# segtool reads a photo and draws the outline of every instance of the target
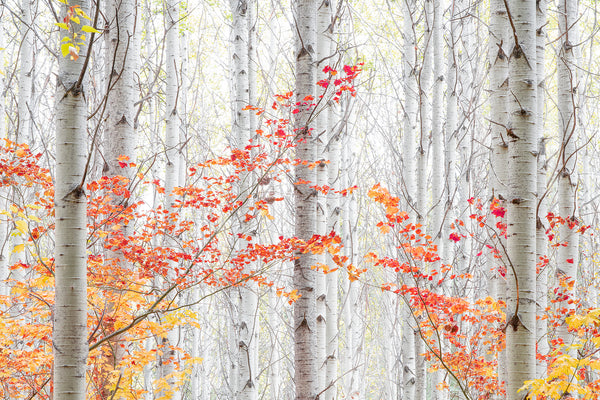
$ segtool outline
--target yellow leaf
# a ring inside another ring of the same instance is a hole
[[[22,233],[26,233],[27,231],[27,222],[23,220],[17,220],[19,221],[15,221],[15,223],[16,229]]]
[[[11,212],[16,213],[18,212],[18,208],[14,205],[10,205],[10,208]]]
[[[62,29],[69,30],[68,25],[66,23],[62,23],[63,22],[59,23],[55,23],[55,25]]]
[[[75,12],[80,16],[88,20],[92,20],[91,19],[81,8],[75,8]]]
[[[60,46],[63,57],[66,57],[69,53],[71,45],[68,41],[67,43],[64,43]]]
[[[84,24],[81,28],[82,31],[90,33],[101,33],[100,31],[91,26],[85,25]]]
[[[77,23],[77,24],[81,24],[80,19],[80,18],[76,16],[72,16],[71,19],[73,21]]]
[[[29,216],[29,219],[35,222],[41,223],[42,222],[37,216],[31,215],[33,216]]]
[[[15,245],[13,249],[13,253],[19,253],[23,251],[24,249],[24,244],[17,244],[19,245]]]

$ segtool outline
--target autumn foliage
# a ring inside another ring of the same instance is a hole
[[[292,103],[292,93],[276,96],[270,111],[250,106],[244,109],[267,118],[244,149],[231,149],[229,154],[195,163],[187,168],[186,184],[166,194],[163,182],[153,176],[152,165],[138,164],[124,156],[119,159],[120,168],[136,170],[131,180],[124,176],[100,177],[86,183],[88,242],[88,341],[90,351],[88,361],[89,399],[111,398],[118,391],[119,398],[137,399],[146,391],[140,381],[144,367],[166,351],[175,355],[170,362],[176,363],[176,376],[167,377],[179,385],[188,378],[192,364],[200,362],[180,347],[165,348],[161,343],[149,350],[142,342],[149,337],[164,337],[172,329],[185,325],[198,326],[197,317],[190,307],[189,291],[201,286],[203,296],[253,281],[260,286],[271,287],[291,303],[299,296],[296,291],[270,279],[268,271],[273,265],[295,259],[300,252],[331,252],[338,267],[347,268],[355,279],[359,274],[338,252],[342,242],[335,231],[323,236],[315,235],[308,241],[282,236],[270,243],[252,241],[253,232],[233,231],[232,226],[236,219],[246,222],[272,219],[271,206],[285,199],[274,192],[271,184],[284,180],[295,165],[310,163],[292,157],[297,138],[289,122],[299,103]],[[6,210],[2,211],[17,244],[13,246],[9,279],[4,283],[5,295],[0,296],[0,340],[3,344],[0,356],[0,398],[12,398],[18,396],[52,398],[52,313],[54,301],[53,256],[54,212],[52,172],[43,166],[46,162],[42,154],[32,152],[27,145],[4,140],[0,146],[0,187],[7,197]],[[335,102],[346,91],[353,92],[351,82],[360,71],[358,67],[348,67],[347,75],[333,83]],[[256,180],[249,192],[239,193],[237,183],[249,176]],[[313,187],[324,193],[334,190],[345,196],[352,188]],[[164,379],[154,382],[155,389],[169,394],[169,382]],[[304,99],[314,108],[322,99]],[[246,265],[256,268],[248,274]],[[331,77],[338,73],[330,68]]]
[[[435,242],[420,224],[413,221],[406,212],[400,210],[400,200],[392,194],[378,183],[367,194],[383,207],[385,218],[376,225],[383,235],[392,235],[397,251],[393,256],[380,256],[372,251],[366,258],[374,266],[381,266],[394,272],[396,279],[381,286],[382,290],[401,297],[410,309],[411,317],[426,345],[425,358],[431,362],[431,369],[445,369],[449,379],[437,389],[448,390],[448,382],[466,399],[486,399],[504,392],[504,383],[498,379],[498,360],[505,346],[504,334],[507,328],[505,302],[488,296],[482,296],[469,299],[457,287],[466,287],[473,277],[441,259]],[[570,298],[568,293],[572,293],[573,282],[559,277],[550,297],[552,305],[537,320],[548,328],[547,336],[541,340],[548,340],[551,347],[550,354],[537,354],[538,361],[547,365],[548,377],[526,381],[522,389],[541,399],[559,399],[570,393],[589,399],[599,399],[600,378],[598,380],[600,343],[598,328],[600,324],[600,309],[583,308],[578,300]],[[471,228],[478,230],[472,233],[461,219],[452,223],[445,245],[454,245],[468,237],[478,240],[481,251],[475,255],[481,257],[489,256],[498,262],[490,267],[490,272],[497,275],[496,279],[512,279],[506,268],[511,268],[502,243],[506,236],[505,210],[499,200],[493,198],[487,208],[479,199],[469,199]],[[552,249],[566,244],[557,240],[556,233],[560,225],[567,224],[569,228],[583,235],[590,226],[581,226],[567,218],[560,218],[551,213],[546,216],[548,228],[546,234]],[[564,343],[556,334],[556,329],[565,322],[573,338],[573,343]],[[538,265],[538,273],[549,266],[549,257],[542,256]],[[576,304],[576,314],[570,313],[565,304]]]

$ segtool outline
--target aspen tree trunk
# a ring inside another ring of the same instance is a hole
[[[271,341],[272,345],[271,354],[269,373],[270,399],[277,400],[281,398],[280,391],[280,367],[281,363],[280,360],[281,356],[280,349],[280,336],[279,334],[281,325],[279,316],[277,312],[278,299],[274,290],[270,290],[268,293],[269,311],[268,316],[269,320],[269,324],[271,327]]]
[[[0,218],[0,296],[8,296],[10,292],[7,284],[5,281],[9,276],[8,264],[9,256],[9,247],[8,224],[7,216],[2,215]],[[0,55],[1,70],[0,77],[0,140],[8,139],[6,124],[6,118],[5,101],[6,75],[4,65],[6,65],[3,51]],[[9,189],[3,186],[0,190],[0,209],[7,209],[7,201]],[[4,30],[0,28],[0,43],[5,43],[5,37]]]
[[[21,22],[19,26],[20,30],[21,40],[19,51],[20,66],[19,67],[19,85],[17,108],[18,106],[18,125],[17,142],[33,145],[32,125],[31,127],[33,108],[32,98],[34,63],[34,39],[32,17],[32,7],[34,3],[30,0],[21,0]]]
[[[442,5],[440,0],[433,0],[432,4],[433,8],[432,37],[433,72],[432,107],[431,111],[432,125],[431,137],[432,145],[432,175],[431,182],[432,204],[432,215],[428,225],[434,242],[438,247],[438,251],[440,255],[444,253],[445,241],[441,236],[444,223],[444,201],[443,194],[444,184],[443,179],[445,166],[443,146],[444,142],[444,133],[442,125],[443,107],[443,82],[444,78],[443,67],[442,26]],[[432,376],[433,394],[437,400],[443,400],[448,391],[435,389],[435,385],[443,383],[446,372],[442,369],[438,369]],[[441,293],[445,290],[439,286],[433,289]],[[433,267],[439,271],[441,260]],[[439,348],[440,355],[443,349]]]
[[[316,306],[317,318],[316,323],[317,343],[316,354],[318,373],[318,382],[317,393],[323,391],[328,384],[327,376],[329,339],[327,333],[327,327],[329,323],[327,289],[328,277],[322,271],[318,271],[316,281]],[[327,146],[329,134],[328,123],[330,110],[327,104],[327,94],[320,100],[315,129],[317,136],[317,158],[322,161],[317,166],[317,185],[321,187],[327,185],[328,167],[324,161],[329,159]],[[319,0],[317,4],[317,63],[317,80],[328,78],[328,74],[322,72],[323,67],[328,64],[330,52],[330,41],[328,35],[328,29],[331,21],[329,0]],[[327,196],[321,192],[317,193],[317,234],[324,236],[327,232]],[[326,265],[326,253],[316,254],[316,262],[321,265]],[[318,90],[320,95],[322,90]]]
[[[359,398],[364,398],[364,383],[366,379],[364,372],[364,353],[363,342],[364,330],[360,322],[364,316],[362,311],[358,294],[359,288],[358,281],[352,282],[348,278],[346,297],[345,301],[351,304],[346,335],[348,342],[352,347],[348,347],[350,354],[349,366],[352,371],[349,385],[350,391],[345,394]],[[355,186],[357,173],[359,169],[356,151],[357,146],[353,131],[355,123],[354,115],[351,111],[351,101],[347,98],[344,102],[344,119],[347,123],[344,133],[345,141],[343,163],[345,167],[344,173],[346,182],[345,187]],[[349,262],[355,266],[359,266],[357,226],[358,212],[357,195],[355,191],[346,197],[343,224],[346,237],[344,244]],[[337,291],[330,296],[337,298]]]
[[[337,398],[339,383],[335,381],[338,377],[339,353],[338,339],[339,335],[338,323],[339,315],[338,295],[339,285],[339,277],[337,267],[333,261],[332,256],[328,252],[326,262],[330,270],[327,276],[326,314],[326,385],[330,387],[320,398],[328,400]],[[340,160],[341,128],[334,132],[334,126],[339,114],[340,109],[334,102],[330,101],[326,105],[328,113],[324,115],[327,134],[322,136],[321,140],[325,142],[324,153],[329,161],[326,174],[323,178],[323,184],[339,190],[340,180]],[[323,55],[327,59],[319,65],[319,69],[327,63],[332,65],[336,49],[334,42],[334,27],[336,22],[333,18],[333,10],[336,10],[336,0],[322,0],[318,10],[318,31],[320,35],[319,48],[323,42]],[[324,207],[326,212],[326,234],[332,231],[339,231],[340,214],[339,203],[339,195],[331,191],[326,196]],[[344,112],[350,109],[349,101],[345,101],[344,106]],[[325,99],[329,100],[326,92]],[[318,58],[323,61],[323,56]]]
[[[425,33],[423,48],[423,58],[419,78],[419,108],[420,126],[417,150],[417,173],[416,177],[417,187],[417,222],[425,226],[427,222],[425,218],[429,210],[427,199],[428,177],[427,168],[429,141],[431,136],[432,120],[431,93],[433,74],[433,42],[434,7],[433,0],[425,0],[424,14],[425,18],[423,22]],[[426,361],[423,355],[425,351],[425,344],[420,335],[416,333],[415,342],[415,377],[416,381],[415,400],[425,400],[427,393],[427,386]],[[426,268],[422,263],[419,268]]]
[[[402,66],[403,74],[404,107],[402,141],[402,170],[403,192],[406,199],[406,207],[413,219],[416,214],[414,207],[416,196],[415,174],[416,170],[415,160],[416,154],[416,138],[418,114],[417,106],[418,106],[419,89],[417,84],[416,45],[416,41],[415,34],[412,29],[414,21],[413,15],[415,7],[414,0],[402,1],[402,11],[404,23],[403,28],[403,64]]]
[[[538,213],[536,221],[536,262],[539,264],[543,258],[548,255],[548,244],[546,232],[546,227],[543,222],[547,213],[546,199],[541,197],[546,192],[546,173],[547,169],[545,143],[545,138],[539,137],[539,147],[537,158],[537,177]],[[538,272],[536,287],[537,297],[536,306],[538,319],[536,323],[536,331],[537,351],[538,355],[547,356],[551,351],[548,339],[548,333],[549,329],[546,319],[540,319],[543,315],[547,314],[546,309],[548,306],[548,264]],[[546,361],[536,357],[536,378],[544,378],[547,376],[548,364]],[[538,112],[543,115],[543,111],[538,108]],[[538,96],[541,96],[539,89]]]
[[[250,50],[249,21],[249,2],[245,0],[234,0],[230,3],[233,16],[233,64],[235,84],[233,142],[233,147],[243,150],[250,144],[251,132],[249,112],[241,110],[250,103],[249,63]],[[250,282],[239,288],[239,311],[238,320],[239,324],[238,341],[239,345],[238,354],[239,374],[236,398],[252,400],[258,397],[258,388],[256,379],[258,350],[257,345],[258,326],[256,326],[258,301],[257,292],[258,288]],[[248,206],[245,204],[237,213],[238,222],[236,228],[242,233],[253,235],[249,230],[249,224],[243,221]],[[250,188],[250,175],[242,178],[239,188],[240,199],[244,201],[249,194]],[[246,265],[244,273],[250,274],[253,265]]]
[[[508,65],[507,46],[509,42],[507,13],[503,0],[491,0],[489,36],[489,60],[490,64],[489,77],[491,110],[492,110],[490,127],[492,139],[491,164],[491,177],[490,181],[493,197],[499,200],[499,207],[507,207],[506,201],[509,197],[508,152],[508,141],[507,130],[509,121],[507,111],[508,79]],[[495,277],[497,300],[506,301],[507,282],[505,277],[509,276],[506,269],[510,269],[505,256],[500,259],[494,258],[493,263]],[[498,381],[502,387],[506,379],[506,348],[498,351]],[[496,247],[501,254],[506,245],[506,240],[500,235],[492,245]]]
[[[136,162],[135,152],[136,140],[134,125],[135,79],[137,59],[140,53],[136,51],[134,33],[137,10],[135,0],[111,0],[107,6],[114,18],[110,23],[108,35],[109,45],[108,44],[107,72],[110,84],[107,106],[107,124],[105,134],[106,163],[103,173],[110,177],[120,175],[132,179],[135,170],[129,167],[123,168],[119,165],[119,156],[127,156],[130,162]]]
[[[402,356],[403,372],[402,399],[410,400],[415,399],[416,383],[416,376],[415,339],[415,328],[413,328],[414,321],[408,304],[405,301],[401,307],[403,324],[402,328],[403,332],[402,337]],[[400,398],[400,393],[398,393],[398,397]]]
[[[356,287],[346,274],[342,274],[342,285],[344,289],[343,311],[342,312],[345,329],[344,353],[342,361],[342,371],[344,372],[352,370],[353,356],[355,348],[351,331],[353,322],[354,310],[354,305],[351,299],[351,293]],[[349,200],[346,196],[345,198],[340,199],[340,209],[342,218],[341,227],[342,242],[344,246],[344,255],[350,258],[352,254],[351,247],[352,239],[351,235],[350,211]],[[351,179],[349,169],[349,140],[346,129],[339,131],[339,136],[341,145],[340,154],[341,167],[340,176],[340,186],[346,188],[350,186]],[[354,373],[344,376],[344,388],[343,393],[348,397],[351,392],[354,385]]]
[[[457,135],[457,114],[458,110],[457,87],[457,63],[456,59],[457,29],[457,5],[455,0],[452,0],[450,6],[450,22],[448,25],[447,42],[449,46],[447,53],[447,74],[446,103],[444,155],[445,165],[445,196],[446,220],[452,222],[455,220],[454,199],[456,193],[457,167],[456,157]],[[453,259],[454,247],[448,244],[442,248],[442,259],[449,263]],[[444,223],[442,230],[442,241],[447,240],[450,234],[450,229],[451,223]]]
[[[252,323],[250,333],[248,353],[250,362],[250,375],[253,380],[256,394],[252,393],[253,399],[258,396],[259,355],[259,334],[260,330],[259,307],[259,288],[257,282],[248,282],[248,299],[246,308],[251,311],[246,318]],[[256,0],[248,0],[248,91],[249,103],[253,105],[258,104],[257,89],[258,60],[255,45],[257,41],[257,30],[258,20],[256,15],[258,4]],[[251,139],[256,140],[256,130],[258,126],[256,113],[250,111],[249,116],[249,133]],[[257,178],[255,174],[250,184],[256,184]],[[248,265],[248,269],[253,269],[256,267]],[[254,229],[250,229],[251,232],[259,228]]]
[[[108,91],[106,124],[104,135],[105,164],[103,170],[103,175],[108,177],[123,176],[131,181],[136,171],[128,166],[122,168],[120,163],[136,162],[135,152],[136,140],[134,125],[134,110],[135,94],[134,81],[139,54],[134,35],[135,20],[137,15],[136,2],[132,0],[114,0],[107,3],[107,12],[113,19],[108,21],[109,25],[107,36],[106,80],[109,84]],[[130,345],[119,338],[115,338],[114,354],[106,360],[107,366],[107,372],[118,365],[123,356],[129,350]],[[120,252],[111,250],[106,253],[107,262],[117,262],[121,268],[127,268],[126,261],[121,258]],[[132,232],[131,225],[123,225],[122,230],[123,236],[127,238]],[[116,197],[111,200],[115,205],[120,204],[124,206],[127,200],[122,197]],[[110,303],[108,307],[109,313],[114,313],[114,303]],[[116,388],[117,400],[125,393]],[[122,155],[128,159],[123,160]]]
[[[179,63],[179,9],[180,5],[178,0],[168,0],[165,4],[166,41],[165,50],[165,67],[166,77],[165,100],[166,121],[165,144],[166,149],[165,182],[165,192],[168,196],[165,200],[165,208],[170,209],[174,201],[172,190],[179,185],[180,169],[182,165],[179,146],[180,122],[177,108],[178,102],[179,81],[178,77]],[[168,331],[166,336],[161,338],[162,355],[159,360],[158,379],[165,379],[169,385],[171,391],[170,395],[172,400],[177,400],[181,398],[180,388],[175,376],[177,372],[177,352],[174,347],[180,346],[180,331],[177,327]],[[169,274],[168,281],[173,281],[174,274]],[[161,390],[159,396],[167,395],[166,391]]]
[[[537,163],[537,196],[538,200],[536,222],[536,263],[540,263],[543,257],[548,256],[548,243],[545,224],[547,212],[546,202],[547,198],[546,191],[547,181],[546,177],[547,169],[544,130],[545,78],[545,54],[546,36],[545,32],[547,8],[546,0],[538,0],[536,20],[536,52],[537,94],[537,118],[536,122],[538,146]],[[548,265],[538,272],[536,287],[537,297],[537,314],[536,331],[537,351],[539,355],[547,356],[550,351],[547,320],[540,318],[545,315],[548,304]],[[545,378],[547,374],[548,362],[536,357],[536,378]]]
[[[298,253],[294,264],[293,285],[301,296],[294,304],[294,329],[295,369],[294,378],[297,400],[313,400],[317,392],[317,362],[314,352],[316,345],[316,326],[315,271],[311,269],[315,262],[315,256],[309,253]],[[316,73],[316,0],[295,0],[296,19],[296,101],[301,103],[312,102],[304,100],[309,96],[315,99]],[[308,241],[316,231],[316,222],[317,192],[310,187],[316,180],[316,173],[305,165],[296,165],[295,176],[296,182],[310,182],[295,185],[295,236],[302,240]],[[313,162],[317,159],[315,136],[310,124],[313,109],[301,104],[295,122],[297,137],[296,158],[304,161]]]
[[[579,130],[577,123],[577,102],[578,79],[577,62],[574,52],[579,40],[576,25],[578,17],[578,0],[558,0],[558,22],[560,38],[560,42],[557,72],[558,91],[559,135],[561,142],[560,161],[560,168],[558,182],[558,196],[559,216],[565,219],[565,223],[559,227],[559,240],[567,245],[558,247],[557,261],[556,280],[560,292],[564,293],[569,299],[573,298],[577,284],[577,272],[579,261],[579,248],[578,219],[576,215],[577,195],[576,191],[578,182],[576,150]],[[568,331],[567,324],[563,321],[557,329],[557,335],[567,345],[571,344],[573,340]],[[562,310],[560,314],[566,316],[573,313],[576,304],[565,299],[556,306]],[[572,356],[576,356],[575,349],[568,351]]]
[[[442,196],[444,187],[443,178],[445,164],[444,159],[443,145],[444,141],[444,133],[442,128],[443,102],[443,82],[444,78],[443,69],[442,25],[442,6],[440,0],[432,0],[433,12],[432,31],[432,41],[430,45],[433,46],[432,52],[433,58],[433,76],[434,78],[432,94],[432,107],[431,111],[432,125],[431,137],[432,145],[432,177],[431,181],[432,199],[432,207],[433,211],[430,226],[433,239],[438,246],[438,250],[441,254],[443,250],[444,242],[440,237],[443,221],[444,210]]]
[[[414,16],[416,5],[413,0],[402,1],[403,27],[403,48],[404,52],[403,63],[404,119],[402,136],[403,189],[406,200],[406,207],[412,219],[416,218],[417,212],[415,205],[417,198],[416,177],[416,139],[418,115],[418,107],[419,91],[417,73],[416,37],[412,27],[416,23]],[[415,339],[415,332],[414,321],[411,316],[408,304],[403,303],[400,309],[402,313],[400,318],[403,322],[402,331],[401,352],[402,356],[403,380],[402,391],[398,390],[397,396],[409,400],[415,400],[416,378]]]
[[[56,161],[55,208],[56,219],[55,236],[55,299],[53,337],[54,370],[53,375],[54,398],[64,400],[86,400],[86,364],[88,352],[87,333],[87,263],[86,195],[83,188],[85,168],[87,157],[87,127],[86,86],[84,64],[87,45],[81,45],[80,56],[76,61],[60,56],[57,82],[56,129]],[[86,1],[73,0],[68,5],[81,7],[84,12],[88,12],[88,5]],[[63,5],[61,14],[66,16],[67,6]],[[67,30],[61,30],[61,38],[68,35]]]
[[[536,242],[535,227],[537,162],[536,97],[536,1],[508,1],[509,9],[509,18],[514,28],[513,46],[509,60],[509,90],[513,95],[508,104],[511,131],[509,133],[510,197],[508,203],[508,230],[507,249],[510,264],[509,268],[514,270],[514,274],[509,274],[509,295],[506,334],[507,364],[507,380],[506,391],[508,400],[519,400],[524,398],[528,393],[518,391],[525,381],[535,377],[536,281]]]

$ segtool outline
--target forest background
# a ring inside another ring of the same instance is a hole
[[[4,399],[447,399],[600,398],[597,213],[598,123],[595,118],[600,67],[595,56],[599,29],[597,3],[590,0],[444,0],[176,1],[3,0],[0,6],[0,344],[0,393]]]

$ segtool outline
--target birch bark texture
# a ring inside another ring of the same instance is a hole
[[[556,278],[559,285],[559,292],[566,294],[569,298],[573,298],[577,281],[577,269],[579,262],[579,247],[578,220],[576,214],[577,194],[576,190],[578,182],[577,171],[577,141],[579,128],[577,124],[577,96],[575,92],[578,85],[577,61],[574,51],[579,39],[577,34],[578,0],[559,0],[557,5],[560,41],[558,63],[557,67],[558,89],[559,138],[561,142],[560,155],[560,169],[558,179],[558,196],[559,216],[566,220],[559,228],[559,240],[566,245],[558,247]],[[557,329],[557,335],[568,346],[573,341],[564,319]],[[566,300],[559,303],[560,313],[565,316],[574,313],[575,303]],[[568,351],[572,356],[576,356],[576,349]]]
[[[317,336],[318,393],[323,391],[327,385],[328,343],[327,326],[329,322],[327,305],[328,299],[327,286],[328,277],[322,271],[318,271],[316,284]],[[326,145],[329,132],[327,124],[330,111],[327,105],[327,96],[324,96],[319,103],[319,108],[316,118],[316,134],[317,156],[320,161],[317,167],[317,185],[322,187],[327,184],[328,168],[324,161],[328,159],[328,153]],[[323,0],[317,7],[317,63],[317,79],[327,79],[328,75],[322,72],[324,61],[329,61],[330,49],[327,31],[331,21],[329,0]],[[327,230],[327,195],[321,192],[317,192],[317,234],[326,236]],[[316,254],[316,262],[320,265],[326,264],[326,253]]]
[[[135,77],[138,53],[134,35],[137,7],[135,0],[111,0],[107,6],[110,10],[109,14],[115,18],[109,22],[108,41],[109,55],[107,69],[109,86],[108,90],[106,138],[106,162],[104,174],[108,176],[120,175],[131,179],[134,172],[133,168],[128,167],[122,168],[118,158],[123,155],[131,161],[135,161],[135,151],[136,139],[134,127]]]
[[[34,36],[33,29],[32,10],[34,3],[30,0],[22,0],[21,5],[20,25],[21,43],[19,49],[19,54],[20,62],[18,87],[19,85],[18,100],[17,104],[18,112],[18,142],[25,143],[32,145],[32,114],[33,110],[32,97],[33,83],[34,61]]]
[[[294,379],[296,387],[296,400],[311,400],[315,399],[318,382],[316,360],[314,352],[316,345],[316,272],[311,268],[315,263],[315,255],[309,253],[298,253],[294,264],[293,285],[301,296],[294,304]],[[293,3],[295,7],[296,35],[295,55],[296,79],[296,100],[299,104],[299,111],[294,122],[296,131],[296,158],[311,163],[317,159],[315,137],[311,124],[314,109],[310,105],[315,97],[316,81],[316,0],[297,0]],[[296,182],[294,194],[295,202],[295,236],[301,240],[308,241],[316,231],[316,223],[317,191],[310,187],[316,183],[316,172],[307,165],[301,164],[295,168],[295,178]]]
[[[178,72],[179,62],[179,12],[180,2],[176,0],[167,0],[165,4],[165,28],[166,32],[165,63],[166,82],[165,91],[165,107],[166,111],[165,120],[165,151],[166,159],[164,175],[164,185],[167,196],[165,200],[165,209],[170,209],[175,200],[172,192],[179,184],[180,169],[182,165],[179,136],[180,132],[177,105],[179,86]],[[169,387],[159,390],[159,396],[169,396],[174,400],[181,399],[181,392],[177,380],[177,353],[175,347],[180,345],[180,334],[179,327],[171,328],[160,340],[163,353],[159,358],[158,378],[167,382]],[[174,281],[175,275],[174,270],[168,273],[167,281]]]
[[[86,195],[83,188],[87,156],[87,120],[86,85],[84,65],[87,45],[80,45],[79,58],[72,60],[68,57],[60,57],[57,82],[56,127],[56,160],[55,207],[56,222],[55,233],[55,302],[53,332],[54,379],[54,398],[64,400],[86,400],[86,365],[88,353],[87,332],[87,256]],[[72,0],[69,5],[80,8],[84,12],[88,13],[88,3],[84,0]],[[68,15],[66,3],[61,10],[62,16]],[[61,37],[67,37],[69,32],[61,30]]]
[[[233,17],[233,50],[232,59],[235,91],[234,96],[233,146],[243,151],[250,144],[251,132],[251,124],[249,112],[242,109],[250,103],[250,57],[251,53],[250,32],[250,11],[251,3],[246,0],[231,0],[230,5]],[[258,305],[257,286],[251,283],[239,287],[238,344],[238,374],[236,394],[238,400],[255,400],[258,396],[258,389],[256,380],[258,351],[257,334],[257,309]],[[246,200],[251,190],[251,176],[247,173],[242,178],[238,188],[240,199],[244,204],[237,214],[238,221],[236,227],[240,233],[245,233],[254,236],[249,228],[249,223],[243,222],[248,208]],[[255,264],[249,264],[244,267],[244,274],[250,274]]]
[[[492,146],[491,153],[490,182],[493,197],[498,200],[498,206],[507,207],[506,200],[509,196],[508,143],[509,137],[507,136],[509,119],[507,114],[508,78],[508,64],[507,45],[509,41],[508,30],[509,26],[506,8],[503,0],[491,0],[489,33],[490,37],[488,57],[490,64],[489,70],[490,100],[492,112],[490,125]],[[505,258],[494,258],[492,268],[494,268],[496,286],[495,290],[498,296],[498,300],[506,301],[507,284],[506,277],[510,276],[506,273],[502,274],[509,266]],[[501,386],[506,380],[506,348],[498,351],[498,379]],[[493,245],[499,249],[506,248],[506,239],[501,235]]]
[[[509,273],[509,293],[506,332],[507,380],[506,392],[508,400],[521,400],[527,396],[526,392],[518,390],[524,382],[535,377],[536,357],[535,331],[536,327],[536,232],[535,213],[537,204],[536,191],[537,166],[536,95],[537,80],[536,67],[536,1],[513,0],[505,2],[513,39],[511,54],[509,58],[509,91],[512,95],[508,102],[509,128],[508,134],[510,195],[508,203],[508,222],[507,247],[509,268],[513,273]]]
[[[548,255],[548,239],[546,233],[547,227],[545,223],[547,212],[547,180],[546,139],[544,133],[545,77],[545,52],[546,38],[545,27],[547,23],[547,0],[538,0],[536,25],[537,55],[536,59],[537,85],[537,119],[536,124],[538,145],[537,166],[538,173],[537,180],[537,194],[538,200],[536,222],[536,258],[538,265],[543,258]],[[546,265],[539,271],[536,284],[537,300],[537,314],[541,316],[545,313],[548,305],[548,272],[549,266]],[[537,351],[538,355],[547,356],[550,352],[550,348],[547,334],[549,327],[546,319],[539,319],[536,323],[536,329]],[[537,357],[536,378],[546,378],[548,369],[547,358]]]

